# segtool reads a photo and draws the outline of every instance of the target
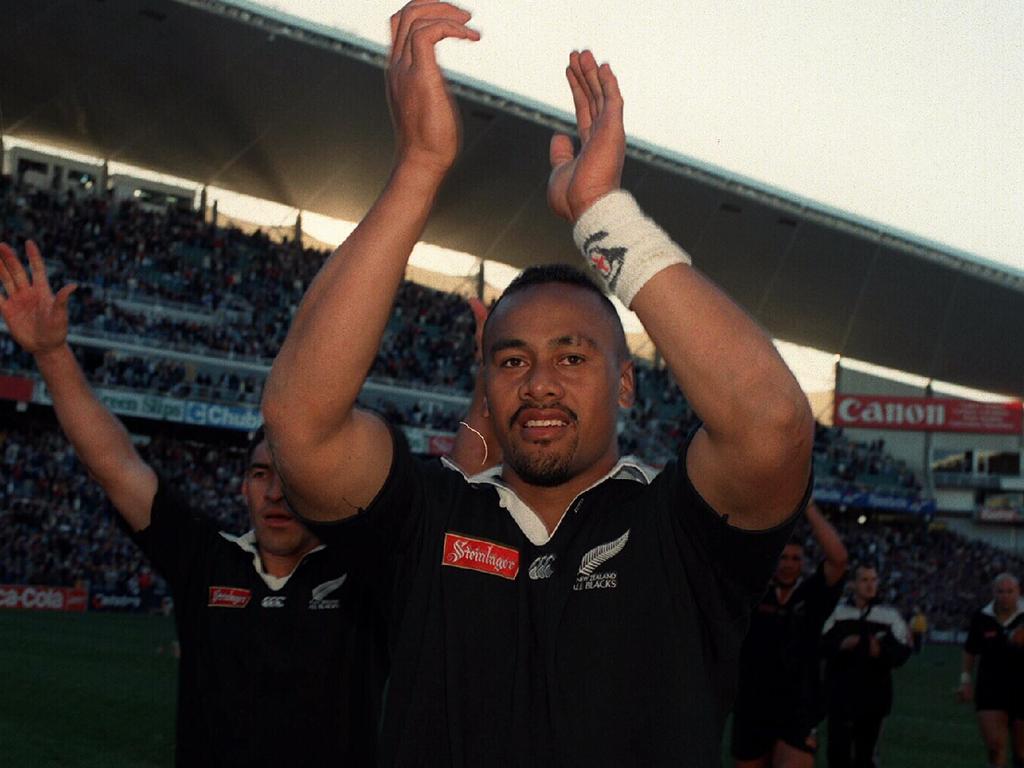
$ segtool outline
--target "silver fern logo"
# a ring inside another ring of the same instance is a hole
[[[630,530],[628,529],[623,535],[613,541],[598,546],[590,550],[583,556],[578,573],[582,576],[591,576],[600,566],[623,550],[628,540]]]
[[[582,558],[576,582],[573,587],[574,591],[615,588],[617,584],[617,572],[598,572],[599,568],[622,551],[628,542],[630,532],[628,528],[625,533],[613,541],[600,545],[588,551]]]

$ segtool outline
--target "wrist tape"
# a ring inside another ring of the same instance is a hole
[[[630,193],[622,190],[616,190],[599,199],[576,221],[573,238],[588,264],[601,279],[609,291],[618,297],[627,308],[644,284],[661,270],[678,263],[692,264],[691,258],[652,220],[646,217]]]

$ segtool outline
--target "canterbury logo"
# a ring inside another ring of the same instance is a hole
[[[339,588],[343,585],[347,578],[347,573],[338,578],[325,582],[313,588],[311,596],[313,601],[317,601],[322,600]]]
[[[528,570],[529,578],[534,580],[549,579],[553,574],[553,565],[555,558],[554,553],[537,557],[531,564]]]
[[[627,543],[630,531],[629,528],[623,535],[611,542],[597,546],[586,553],[582,559],[578,574],[582,576],[592,576],[597,568],[621,552]]]

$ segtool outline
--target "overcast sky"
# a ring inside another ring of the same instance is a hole
[[[474,45],[453,41],[442,46],[442,63],[450,69],[569,112],[572,104],[562,74],[570,48],[588,46],[616,69],[626,101],[629,135],[794,193],[1020,269],[1024,269],[1024,2],[788,2],[752,3],[608,0],[473,0],[466,4],[484,38]],[[399,4],[374,0],[268,0],[262,4],[386,45],[388,16]]]

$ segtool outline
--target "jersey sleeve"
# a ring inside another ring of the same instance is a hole
[[[441,538],[438,533],[444,526],[446,512],[454,508],[454,497],[459,486],[467,486],[461,474],[446,468],[438,461],[423,461],[414,457],[401,430],[389,424],[393,442],[392,463],[384,484],[367,507],[352,517],[332,522],[317,522],[303,519],[309,529],[327,546],[349,554],[350,558],[386,591],[391,591],[397,607],[401,605],[419,571],[419,565]]]
[[[390,551],[407,551],[415,547],[422,538],[425,519],[423,500],[424,496],[425,476],[430,470],[413,456],[401,430],[389,424],[393,446],[391,467],[384,483],[372,501],[356,515],[338,521],[320,522],[300,517],[310,530],[324,543],[333,548],[344,549],[357,529],[361,535],[371,535]]]
[[[178,587],[194,569],[194,565],[201,556],[211,537],[217,535],[216,527],[205,517],[192,511],[167,478],[160,476],[151,511],[150,524],[145,528],[130,535],[150,559],[154,566],[173,587]]]
[[[774,528],[761,531],[750,531],[733,526],[704,500],[694,486],[686,468],[686,452],[691,444],[688,440],[679,458],[668,465],[652,484],[652,490],[656,485],[660,506],[666,510],[674,533],[678,552],[697,601],[708,616],[728,621],[742,620],[745,624],[754,605],[763,595],[782,548],[789,539],[796,520],[806,503],[806,497],[786,522]]]

